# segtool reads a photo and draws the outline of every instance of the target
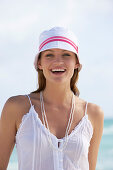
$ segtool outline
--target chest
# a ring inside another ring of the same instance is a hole
[[[69,119],[71,123],[70,124],[70,129],[68,133],[68,135],[71,134],[72,130],[76,127],[84,116],[84,108],[76,108],[76,109],[73,113],[73,120],[71,115],[70,117],[71,108],[67,108],[59,109],[55,108],[51,109],[46,107],[45,114],[46,114],[46,118],[49,128],[50,132],[55,135],[58,139],[60,139],[64,137],[66,132],[67,126],[69,122]],[[37,107],[34,108],[37,113],[40,120],[41,120],[42,124],[44,124],[43,121],[43,117],[41,112],[41,108],[40,110],[39,107],[37,112]],[[47,129],[47,125],[45,122],[46,127]],[[45,116],[44,119],[45,121]]]

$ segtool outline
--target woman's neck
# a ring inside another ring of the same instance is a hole
[[[46,87],[42,93],[44,101],[44,103],[51,105],[49,106],[57,107],[61,107],[65,106],[64,107],[71,104],[71,101],[73,93],[71,89],[70,88],[68,89],[64,87],[62,88],[57,87],[57,89],[55,88],[48,88]]]

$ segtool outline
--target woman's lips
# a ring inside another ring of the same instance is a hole
[[[65,73],[66,71],[66,69],[63,73],[63,71],[59,72],[61,71],[55,72],[50,71],[55,75],[61,75]]]

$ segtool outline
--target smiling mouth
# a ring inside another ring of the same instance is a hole
[[[66,71],[67,70],[63,71],[54,71],[54,73],[51,69],[50,71],[55,75],[61,75],[65,73]]]

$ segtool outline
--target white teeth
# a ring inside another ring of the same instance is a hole
[[[63,69],[52,69],[53,73],[55,71],[66,71]]]

